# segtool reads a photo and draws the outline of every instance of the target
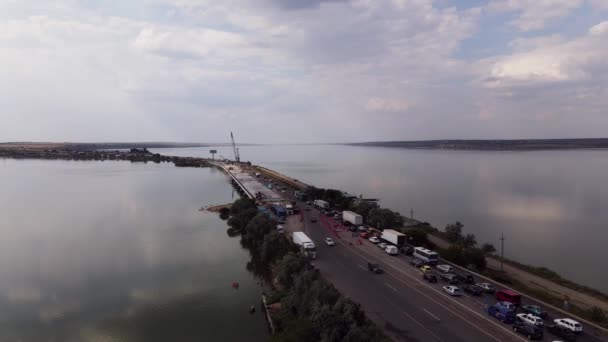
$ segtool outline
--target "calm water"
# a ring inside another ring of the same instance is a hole
[[[202,206],[233,201],[232,190],[225,175],[214,169],[175,168],[171,165],[143,164],[116,162],[14,161],[0,159],[0,341],[263,341],[267,339],[267,326],[260,312],[250,315],[248,309],[250,305],[259,303],[259,285],[245,269],[249,254],[241,249],[238,240],[226,236],[226,224],[214,214],[197,211]],[[229,285],[237,280],[242,286],[236,291]]]
[[[501,245],[498,239],[501,232],[505,234],[505,256],[526,263],[553,268],[566,277],[608,292],[608,273],[601,271],[608,253],[605,247],[608,242],[608,150],[504,152],[420,150],[340,146],[309,145],[305,146],[245,146],[240,148],[242,159],[266,166],[313,185],[337,188],[353,193],[381,199],[381,204],[409,216],[412,209],[416,218],[442,228],[448,223],[460,220],[465,226],[465,232],[475,234],[479,243],[492,242],[497,248]],[[163,154],[209,156],[208,148],[158,150]],[[229,147],[218,147],[219,154],[232,158],[233,154]]]

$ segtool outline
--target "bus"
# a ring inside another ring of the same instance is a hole
[[[439,257],[438,253],[432,251],[428,249],[421,247],[415,247],[414,250],[413,254],[414,258],[420,259],[421,260],[428,264],[436,265],[438,261]]]

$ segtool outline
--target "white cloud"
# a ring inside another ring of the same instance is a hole
[[[368,100],[365,107],[367,111],[372,112],[384,112],[393,113],[404,112],[410,107],[410,103],[403,99],[397,98],[370,97]]]
[[[585,1],[581,0],[493,0],[487,5],[490,10],[501,12],[517,12],[519,16],[510,23],[521,31],[532,31],[542,29],[548,24],[566,16],[582,5]]]
[[[608,21],[604,21],[590,28],[589,33],[593,35],[602,35],[608,33]]]

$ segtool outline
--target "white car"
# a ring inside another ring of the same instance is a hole
[[[373,236],[369,238],[369,241],[375,244],[379,243],[380,241],[378,237]]]
[[[582,325],[578,322],[572,319],[568,318],[562,318],[558,319],[554,319],[554,324],[562,326],[570,330],[575,333],[579,334],[582,333],[583,329]]]
[[[544,323],[543,319],[537,316],[527,313],[521,313],[516,315],[516,319],[520,320],[527,323],[540,327],[544,327]]]
[[[442,265],[437,265],[436,268],[439,271],[443,273],[452,273],[454,272],[454,268],[453,267],[449,265],[441,264]]]
[[[494,286],[488,283],[477,283],[476,286],[478,286],[484,290],[485,291],[491,293],[493,293],[495,290]]]
[[[379,248],[384,249],[386,248],[387,244],[382,242],[383,243],[379,243],[378,246]]]
[[[461,296],[462,294],[461,290],[457,286],[453,286],[449,285],[450,286],[443,286],[443,291],[447,293],[452,296]]]
[[[335,242],[329,237],[328,237],[326,238],[325,239],[325,243],[329,246],[335,246]]]

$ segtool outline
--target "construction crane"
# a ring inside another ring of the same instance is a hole
[[[240,162],[239,150],[238,149],[236,146],[235,141],[233,135],[232,131],[231,134],[231,140],[234,153],[236,163]]]

